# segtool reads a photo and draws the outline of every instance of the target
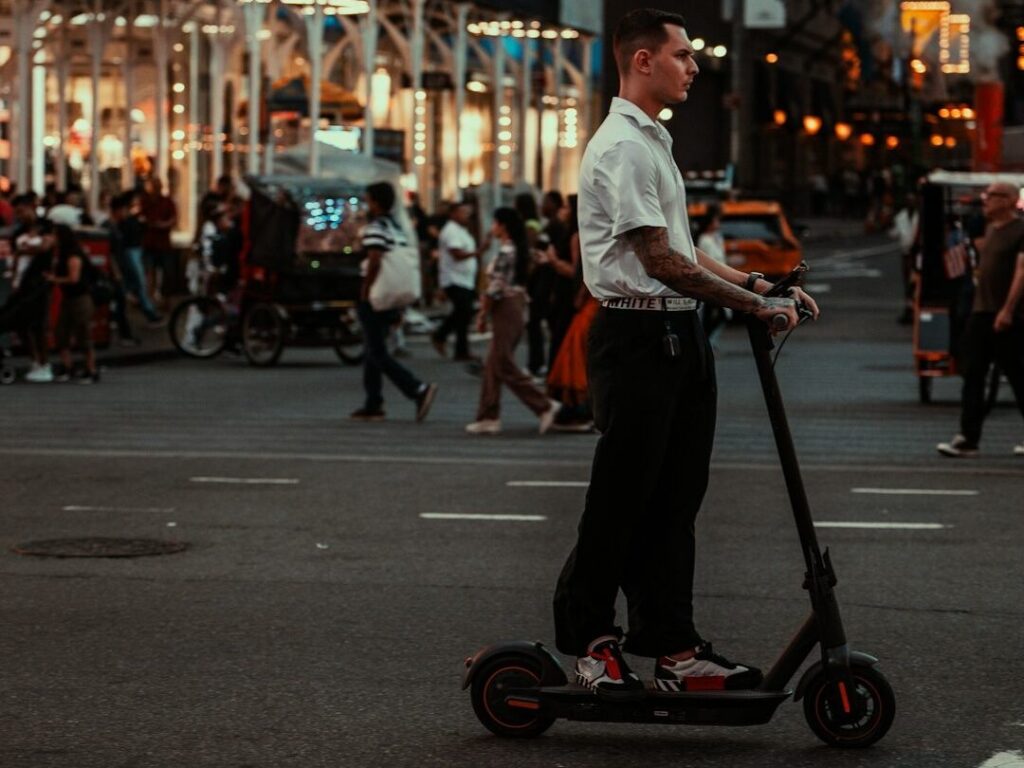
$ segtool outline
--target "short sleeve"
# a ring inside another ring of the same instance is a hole
[[[362,237],[362,247],[364,250],[375,249],[385,251],[391,250],[392,245],[392,241],[387,230],[379,219],[371,222],[364,229]]]
[[[667,228],[667,224],[658,194],[658,168],[648,148],[635,141],[620,141],[608,149],[595,164],[593,175],[596,189],[611,221],[611,235],[617,238],[632,230],[645,226]]]

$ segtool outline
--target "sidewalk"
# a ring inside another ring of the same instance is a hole
[[[142,364],[175,358],[180,354],[173,345],[166,322],[177,301],[175,297],[168,301],[167,311],[164,316],[165,323],[159,327],[151,327],[137,307],[129,306],[128,317],[132,332],[140,343],[136,346],[122,346],[116,330],[112,325],[111,342],[107,349],[97,349],[97,361],[102,366],[118,366]]]

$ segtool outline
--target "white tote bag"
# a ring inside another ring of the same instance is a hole
[[[369,300],[374,310],[381,311],[407,307],[419,299],[421,295],[420,255],[418,248],[413,245],[401,244],[407,237],[388,217],[387,224],[392,232],[395,246],[382,255],[379,271],[370,289]]]

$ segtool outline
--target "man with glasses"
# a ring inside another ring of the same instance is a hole
[[[1016,214],[1021,192],[1014,184],[993,182],[982,195],[983,209],[987,225],[975,278],[976,288],[971,312],[964,330],[961,343],[965,365],[963,376],[961,430],[949,442],[939,443],[936,449],[944,456],[959,458],[977,456],[985,413],[985,385],[990,367],[994,361],[1009,381],[1019,409],[1024,417],[1024,272],[1024,220]],[[1024,442],[1013,448],[1014,455],[1024,456]]]

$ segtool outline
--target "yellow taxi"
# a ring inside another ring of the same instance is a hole
[[[721,212],[721,224],[728,265],[746,272],[761,272],[769,278],[780,278],[799,265],[802,259],[802,247],[780,204],[773,201],[741,200],[715,203]],[[691,222],[702,227],[708,213],[709,204],[705,202],[695,202],[688,205],[688,211]]]

